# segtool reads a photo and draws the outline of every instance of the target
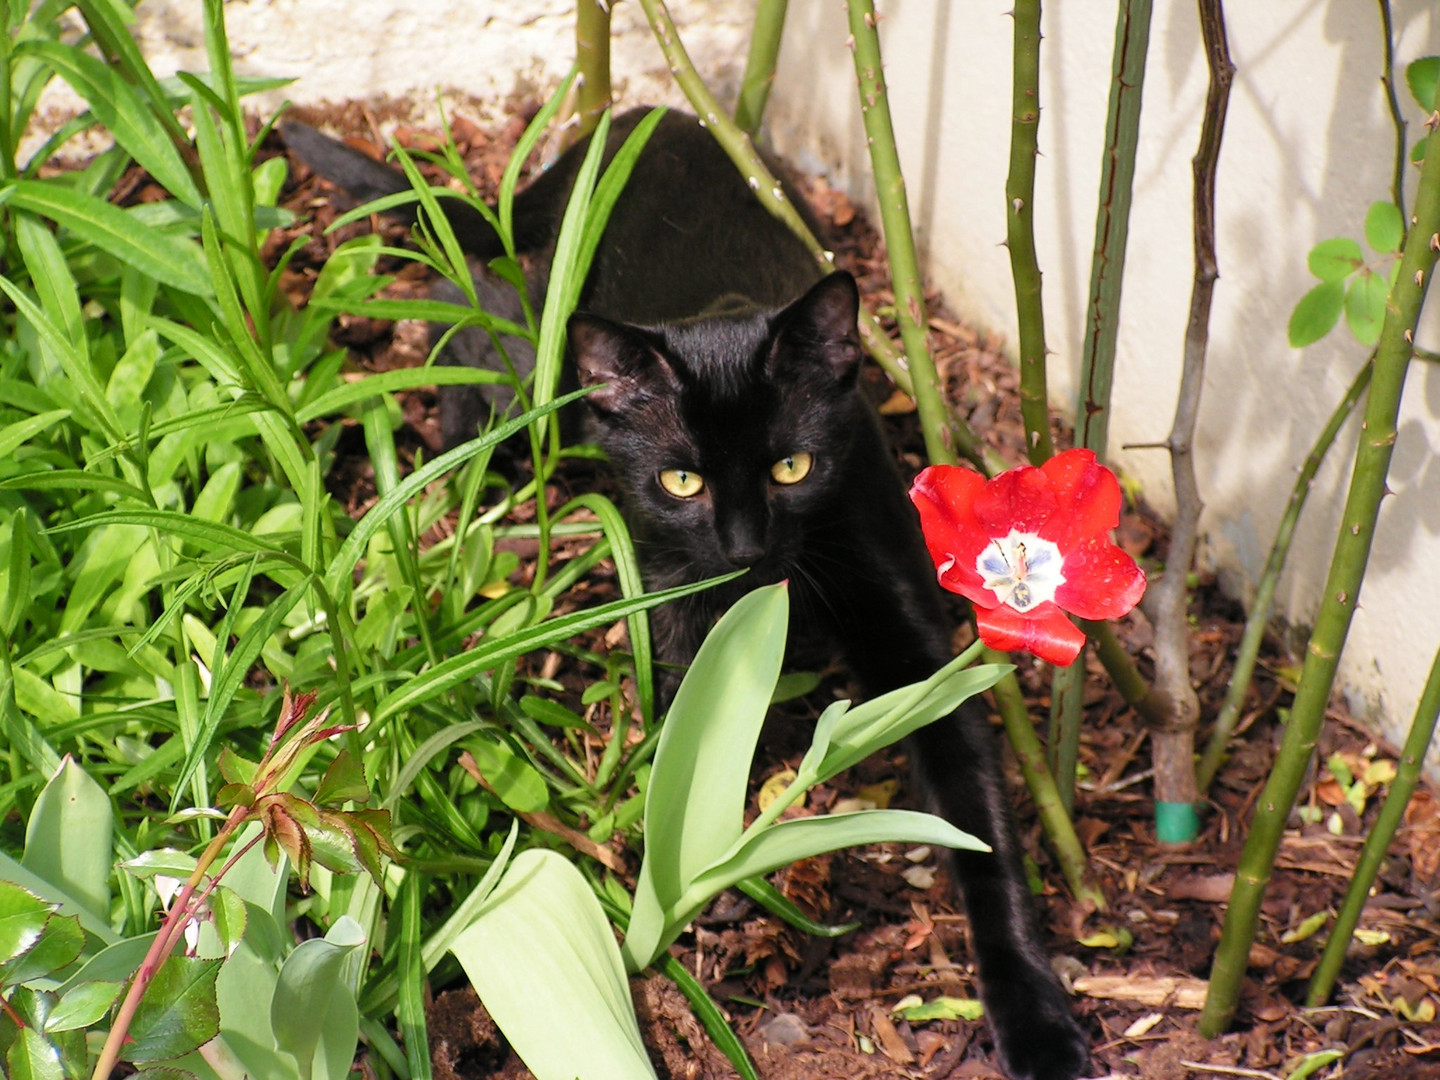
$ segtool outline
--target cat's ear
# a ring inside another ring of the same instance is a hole
[[[846,271],[837,271],[820,280],[810,290],[781,313],[770,357],[771,374],[788,363],[821,361],[823,367],[838,383],[850,383],[855,379],[861,356],[861,349],[857,324],[859,296],[855,279]]]
[[[586,396],[586,401],[600,412],[615,413],[641,399],[658,394],[672,394],[680,388],[672,368],[640,330],[592,315],[577,313],[571,316],[567,328],[569,343],[582,388],[599,387]]]

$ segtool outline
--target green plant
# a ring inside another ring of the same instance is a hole
[[[1007,668],[993,665],[969,666],[983,648],[977,644],[926,681],[854,706],[838,701],[825,711],[795,777],[747,827],[743,822],[751,757],[778,678],[788,620],[788,591],[783,584],[754,590],[738,601],[710,632],[681,684],[655,754],[646,800],[644,856],[619,951],[598,900],[579,873],[555,853],[531,851],[517,857],[452,947],[496,1021],[539,1080],[562,1080],[582,1070],[586,1076],[631,1076],[649,1071],[630,1008],[623,976],[657,962],[691,919],[719,892],[793,861],[851,844],[895,841],[984,850],[979,842],[935,816],[896,809],[778,820],[811,787],[941,716],[995,683]],[[571,1003],[570,1021],[561,1032],[533,1003],[563,996]]]

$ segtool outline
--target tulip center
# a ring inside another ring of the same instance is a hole
[[[1025,533],[1012,530],[1006,537],[993,539],[976,560],[976,569],[985,587],[993,591],[998,601],[1024,613],[1045,602],[1053,600],[1057,589],[1066,581],[1062,573],[1063,558],[1056,544],[1033,533]]]

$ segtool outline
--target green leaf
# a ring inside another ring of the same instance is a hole
[[[74,1030],[91,1026],[103,1018],[125,987],[125,983],[121,981],[89,981],[77,985],[62,996],[51,1013],[46,1024],[46,1032]]]
[[[1416,60],[1407,65],[1405,75],[1407,84],[1416,101],[1427,114],[1434,108],[1436,103],[1437,85],[1440,81],[1440,56],[1428,56]]]
[[[71,414],[69,409],[50,411],[0,428],[0,459],[9,458],[16,449],[31,439],[34,435],[54,427]],[[27,478],[18,478],[22,481]]]
[[[1331,1049],[1310,1053],[1287,1075],[1286,1080],[1304,1080],[1314,1074],[1320,1069],[1341,1059],[1345,1056],[1345,1051],[1337,1049]]]
[[[81,956],[85,943],[85,936],[78,917],[52,914],[46,921],[41,937],[29,950],[9,963],[0,966],[0,981],[8,985],[15,985],[50,976],[74,963]]]
[[[194,871],[197,864],[196,859],[187,853],[171,848],[157,848],[142,852],[130,859],[125,860],[118,865],[135,877],[143,880],[159,875],[170,877],[182,881],[188,879]]]
[[[928,1002],[912,1005],[904,1005],[903,1001],[892,1013],[912,1023],[919,1023],[937,1020],[977,1020],[984,1016],[984,1005],[977,999],[964,999],[941,995]]]
[[[1291,347],[1300,348],[1318,341],[1329,333],[1338,321],[1344,304],[1345,286],[1343,281],[1328,281],[1316,286],[1304,295],[1297,304],[1290,318],[1288,328],[1288,338]]]
[[[1380,253],[1398,253],[1401,249],[1405,236],[1404,222],[1399,208],[1389,201],[1375,201],[1370,207],[1365,218],[1365,234],[1368,243],[1373,250]]]
[[[0,880],[0,962],[6,962],[21,956],[37,944],[54,907],[15,884]]]
[[[1322,241],[1311,250],[1307,258],[1307,264],[1311,272],[1323,282],[1341,281],[1363,265],[1363,254],[1357,241],[1344,237],[1337,237]]]
[[[348,800],[364,804],[370,798],[370,791],[365,779],[363,768],[346,749],[342,749],[326,770],[317,788],[314,801],[322,806],[339,804]]]
[[[130,1027],[130,1040],[121,1054],[127,1060],[138,1062],[166,1061],[196,1050],[219,1033],[219,1013],[216,1001],[216,981],[221,965],[220,960],[203,960],[181,955],[172,955],[163,963],[145,992]]]
[[[203,266],[203,256],[194,244],[148,228],[121,209],[101,199],[62,187],[52,182],[33,180],[14,180],[10,200],[12,207],[28,210],[54,221],[75,235],[161,282],[187,293],[204,297],[213,295],[213,286]]]
[[[565,729],[593,731],[593,727],[580,716],[557,702],[534,695],[523,695],[518,705],[525,714],[539,723]]]
[[[110,898],[109,880],[113,866],[113,816],[110,801],[103,789],[67,756],[38,797],[26,825],[26,842],[22,865],[39,877],[55,883],[101,918],[108,918]]]
[[[6,1055],[7,1074],[10,1080],[64,1080],[64,1074],[59,1053],[42,1035],[31,1027],[22,1029]]]
[[[546,809],[549,802],[549,791],[544,779],[534,767],[516,754],[505,744],[478,738],[467,743],[481,774],[505,804],[520,813],[536,813]]]
[[[1373,345],[1378,341],[1383,326],[1388,290],[1385,279],[1381,275],[1365,270],[1353,280],[1346,292],[1344,306],[1347,324],[1358,341],[1365,345]]]
[[[585,878],[562,855],[534,848],[517,856],[474,920],[456,937],[452,949],[491,1015],[537,1080],[628,1080],[656,1076],[639,1035],[625,973],[612,930]],[[564,1023],[557,1023],[553,1010],[540,1004],[564,1002]]]
[[[351,993],[342,976],[344,959],[351,951],[365,944],[366,937],[359,924],[348,916],[341,916],[323,939],[315,938],[301,943],[286,959],[282,967],[271,1003],[270,1016],[277,1046],[295,1056],[302,1077],[308,1079],[312,1074],[315,1052],[321,1033],[318,1019],[324,1016],[334,995]]]
[[[227,958],[242,941],[248,922],[246,903],[234,890],[220,885],[212,892],[209,902],[211,917],[210,923]]]

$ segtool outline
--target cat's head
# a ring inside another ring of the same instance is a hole
[[[839,271],[821,280],[799,299],[780,310],[711,316],[659,328],[629,326],[586,314],[572,316],[568,336],[582,386],[596,387],[588,397],[597,441],[605,449],[625,493],[632,523],[654,559],[689,567],[696,578],[746,566],[781,577],[798,551],[807,518],[844,494],[839,488],[860,404],[855,388],[861,352],[857,329],[858,293],[851,275]]]

